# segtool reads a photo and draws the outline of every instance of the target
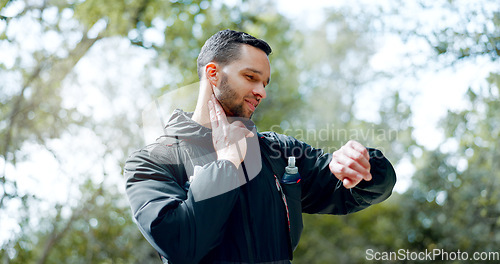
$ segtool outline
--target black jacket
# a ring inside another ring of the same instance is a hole
[[[294,138],[272,132],[260,133],[249,142],[247,155],[243,164],[238,170],[230,161],[217,161],[211,138],[211,130],[191,121],[191,115],[176,109],[165,129],[165,134],[157,142],[131,154],[125,165],[126,189],[134,217],[142,233],[155,249],[171,263],[289,263],[302,231],[302,213],[346,214],[358,211],[386,199],[390,196],[396,180],[394,169],[380,151],[369,148],[372,180],[362,182],[352,189],[345,189],[342,184],[329,170],[330,154],[314,148]],[[296,157],[301,179],[298,183],[286,184],[280,182],[290,155]]]

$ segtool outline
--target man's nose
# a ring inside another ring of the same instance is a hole
[[[254,96],[257,96],[261,98],[261,99],[265,99],[267,95],[266,96],[266,92],[264,84],[260,85],[256,85],[258,86],[254,88],[253,91]]]

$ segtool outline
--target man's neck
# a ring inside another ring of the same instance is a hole
[[[210,84],[207,80],[202,80],[200,83],[200,88],[196,107],[192,117],[192,120],[205,127],[211,128],[210,118],[209,113],[208,106],[208,102],[213,92],[212,88]]]

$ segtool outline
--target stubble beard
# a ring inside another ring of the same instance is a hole
[[[235,90],[228,83],[228,79],[227,75],[223,73],[221,77],[221,81],[219,89],[220,93],[217,99],[218,99],[225,111],[227,116],[234,117],[239,117],[251,119],[253,112],[248,116],[245,115],[244,102],[238,103],[239,98]]]

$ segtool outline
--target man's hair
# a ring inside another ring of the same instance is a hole
[[[264,40],[258,39],[244,32],[241,32],[227,29],[218,32],[209,38],[205,43],[201,50],[197,60],[197,69],[200,80],[203,73],[204,66],[213,61],[222,65],[226,65],[239,58],[240,52],[240,46],[243,44],[247,44],[257,48],[263,51],[268,55],[272,52],[271,48]]]

